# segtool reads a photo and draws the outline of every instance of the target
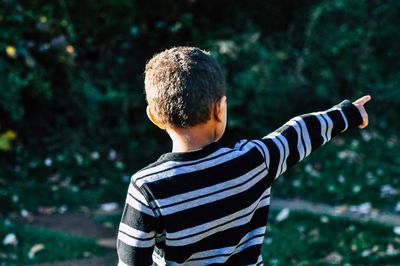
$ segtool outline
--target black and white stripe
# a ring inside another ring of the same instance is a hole
[[[158,212],[162,215],[168,215],[202,205],[211,203],[225,198],[231,195],[237,194],[240,191],[246,190],[260,181],[266,174],[265,164],[262,164],[258,167],[253,169],[242,176],[208,187],[201,188],[197,190],[177,195],[164,199],[154,200],[153,204],[157,206]]]
[[[155,244],[155,232],[144,232],[133,228],[121,222],[120,225],[119,229],[118,238],[127,244],[131,246],[142,247],[140,248],[153,247]]]
[[[148,265],[154,263],[158,265],[198,265],[219,264],[242,265],[263,265],[260,250],[265,231],[270,201],[271,185],[274,179],[282,174],[292,166],[305,158],[313,151],[327,142],[338,133],[361,124],[360,116],[351,102],[345,102],[329,110],[296,117],[292,119],[276,131],[259,140],[242,140],[232,148],[223,147],[216,143],[211,144],[198,151],[186,153],[171,153],[163,155],[158,161],[133,175],[128,190],[125,207],[119,229],[117,245],[120,265]]]
[[[131,178],[136,182],[139,187],[146,183],[150,183],[158,181],[171,176],[176,175],[177,170],[179,174],[187,174],[194,171],[197,171],[209,168],[214,165],[221,164],[225,162],[233,159],[239,156],[231,150],[221,149],[222,151],[215,152],[217,153],[212,156],[207,156],[210,158],[205,158],[188,162],[182,163],[178,162],[174,162],[168,163],[164,165],[159,165],[154,169],[147,169],[144,173],[140,172]]]
[[[263,241],[266,228],[266,226],[262,226],[251,231],[239,240],[237,244],[233,246],[203,251],[192,254],[189,259],[184,262],[185,265],[192,266],[198,266],[210,264],[224,264],[228,260],[230,256],[239,253],[245,249],[257,245],[259,245],[259,241]],[[167,261],[168,265],[181,265],[171,261]],[[260,258],[256,261],[258,262]]]
[[[126,199],[126,203],[133,208],[146,214],[154,217],[155,216],[153,211],[150,207],[143,195],[135,188],[133,184],[130,184],[128,188],[127,198]]]
[[[260,202],[255,202],[251,205],[244,209],[238,211],[227,216],[222,217],[218,219],[210,221],[210,222],[193,227],[187,228],[183,230],[166,234],[166,244],[170,246],[181,246],[195,243],[213,234],[235,227],[248,223],[251,219],[255,211],[260,208],[264,207],[269,206],[270,200],[269,194],[270,190],[268,188],[260,198]]]

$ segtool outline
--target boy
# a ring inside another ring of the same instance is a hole
[[[145,88],[148,105],[147,112],[149,119],[160,128],[166,131],[172,140],[173,145],[172,152],[163,155],[154,163],[134,174],[128,189],[127,198],[119,229],[117,246],[120,265],[202,265],[217,264],[240,265],[262,265],[262,257],[260,251],[267,223],[270,198],[270,188],[274,179],[339,133],[356,126],[362,128],[368,125],[368,117],[363,105],[370,100],[370,96],[365,96],[353,103],[346,101],[326,111],[295,117],[279,129],[264,138],[255,140],[241,140],[233,148],[223,147],[218,142],[225,130],[227,113],[224,78],[218,63],[207,53],[197,48],[187,47],[176,47],[156,55],[147,63],[145,73]]]

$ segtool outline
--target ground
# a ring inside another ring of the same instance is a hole
[[[72,235],[83,236],[89,238],[95,239],[98,244],[109,249],[111,254],[104,256],[85,259],[37,264],[39,266],[86,265],[115,265],[117,261],[117,257],[115,248],[117,232],[116,228],[121,211],[103,212],[96,210],[87,210],[83,211],[69,212],[63,214],[37,215],[32,216],[22,219],[20,218],[16,221],[39,227],[44,227],[48,229]],[[372,222],[391,227],[400,226],[400,216],[395,214],[383,213],[370,209],[361,211],[353,206],[347,206],[343,205],[337,206],[316,203],[293,199],[289,200],[276,198],[271,200],[271,208],[274,213],[279,212],[284,213],[284,209],[290,210],[290,212],[304,212],[313,214],[319,217],[327,217],[326,216],[357,222]],[[280,218],[274,217],[272,222]],[[338,255],[334,251],[332,254]]]

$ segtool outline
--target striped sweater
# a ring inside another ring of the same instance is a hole
[[[326,111],[299,116],[292,119],[276,131],[261,139],[239,141],[233,148],[224,147],[217,142],[211,144],[198,150],[182,153],[168,153],[163,155],[154,163],[134,174],[129,185],[126,201],[119,229],[117,245],[120,265],[205,265],[216,264],[239,265],[262,265],[263,261],[260,250],[267,224],[270,200],[271,185],[276,178],[339,133],[362,123],[361,115],[356,107],[347,100]]]

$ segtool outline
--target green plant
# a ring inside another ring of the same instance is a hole
[[[0,244],[0,265],[23,265],[47,262],[68,260],[73,259],[84,258],[103,255],[107,254],[107,250],[101,247],[97,246],[94,240],[81,237],[68,235],[61,233],[51,231],[47,229],[21,225],[14,223],[7,219],[0,219],[0,239],[3,241]]]

